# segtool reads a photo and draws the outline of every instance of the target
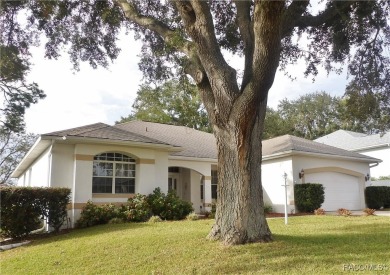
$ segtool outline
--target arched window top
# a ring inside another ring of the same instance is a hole
[[[126,155],[119,153],[113,153],[109,152],[111,153],[104,153],[97,155],[94,156],[94,160],[101,161],[111,161],[122,162],[135,163],[135,159]]]

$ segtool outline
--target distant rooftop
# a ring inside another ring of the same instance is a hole
[[[385,132],[384,134],[380,134],[368,135],[367,134],[348,131],[343,130],[339,130],[327,135],[322,137],[315,140],[315,142],[321,143],[329,145],[347,150],[356,151],[362,150],[375,147],[386,146],[390,143],[390,131]]]

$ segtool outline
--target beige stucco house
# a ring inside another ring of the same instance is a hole
[[[212,134],[202,132],[186,127],[139,121],[133,121],[113,126],[99,123],[41,135],[13,173],[13,177],[18,178],[18,186],[70,187],[72,191],[71,205],[69,207],[69,216],[73,225],[87,201],[91,200],[96,203],[122,203],[136,193],[149,194],[158,186],[164,193],[173,188],[181,198],[191,202],[196,212],[209,210],[217,195],[217,155],[215,139]],[[370,171],[370,164],[379,163],[380,160],[345,150],[287,135],[263,141],[262,179],[265,203],[273,206],[274,211],[283,212],[285,198],[283,173],[287,175],[289,211],[294,211],[294,185],[304,182],[319,182],[325,186],[325,201],[323,206],[325,210],[332,211],[342,207],[354,210],[365,208],[364,197],[365,177]]]

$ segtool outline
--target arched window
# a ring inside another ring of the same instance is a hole
[[[134,159],[128,156],[118,153],[102,153],[94,157],[93,168],[93,172],[92,193],[108,193],[112,194],[121,193],[135,193],[135,169],[136,163]]]

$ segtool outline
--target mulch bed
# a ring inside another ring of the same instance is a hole
[[[266,216],[268,218],[280,217],[284,217],[286,215],[283,213],[276,213],[270,212],[272,213],[267,213]],[[296,216],[300,216],[315,215],[312,213],[295,213],[293,214],[288,214],[288,217]]]

